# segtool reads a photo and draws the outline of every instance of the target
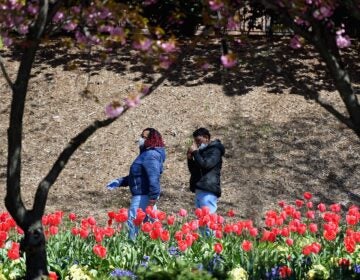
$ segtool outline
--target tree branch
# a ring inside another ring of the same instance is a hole
[[[38,186],[35,196],[33,207],[33,213],[36,217],[40,217],[44,214],[48,193],[52,185],[53,185],[63,169],[64,169],[70,158],[77,149],[92,135],[100,128],[106,127],[112,123],[125,113],[130,107],[125,107],[123,113],[119,117],[110,119],[100,120],[95,121],[76,136],[72,139],[61,153],[54,164],[50,171],[40,183]],[[165,74],[156,81],[152,85],[149,89],[149,93],[140,98],[142,99],[148,96],[166,79],[167,75]],[[171,71],[165,72],[170,73]]]
[[[10,78],[7,73],[4,63],[4,61],[1,55],[0,56],[0,66],[4,76],[11,89],[13,90],[13,86],[14,86]]]
[[[44,179],[40,183],[37,189],[36,193],[33,207],[33,211],[36,216],[41,217],[44,213],[45,208],[48,194],[50,188],[54,183],[75,151],[92,135],[100,128],[105,127],[111,124],[111,123],[117,119],[115,118],[112,119],[98,120],[95,121],[76,136],[72,139],[61,153],[51,169]]]

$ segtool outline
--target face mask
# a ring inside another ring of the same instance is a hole
[[[201,145],[199,147],[200,150],[206,148],[208,145],[209,144],[201,143]]]
[[[145,139],[141,137],[141,138],[138,139],[138,146],[141,147],[144,145]]]

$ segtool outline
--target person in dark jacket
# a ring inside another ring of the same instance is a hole
[[[218,140],[210,141],[211,136],[209,132],[206,128],[199,128],[193,132],[193,138],[194,140],[192,145],[187,152],[187,158],[188,168],[190,172],[190,190],[195,193],[195,204],[196,208],[201,208],[204,206],[208,207],[211,213],[215,212],[217,208],[217,203],[218,199],[221,195],[221,191],[220,180],[222,164],[222,157],[225,153],[225,149],[222,143]]]
[[[132,197],[128,213],[129,238],[134,240],[138,231],[138,227],[134,225],[133,221],[136,217],[137,209],[140,208],[145,212],[147,206],[154,206],[156,209],[156,203],[159,198],[161,190],[160,179],[163,172],[163,164],[166,158],[165,146],[161,135],[158,131],[153,128],[147,128],[142,131],[140,139],[138,141],[140,152],[130,167],[130,170],[128,176],[118,178],[113,180],[107,184],[107,188],[112,190],[121,186],[129,186],[131,191]]]

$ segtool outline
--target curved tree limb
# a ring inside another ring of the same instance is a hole
[[[63,151],[60,154],[56,161],[53,165],[51,169],[48,173],[39,184],[36,192],[32,211],[33,215],[38,218],[44,214],[48,193],[52,185],[53,185],[63,169],[64,169],[70,158],[73,154],[81,145],[99,129],[108,126],[124,114],[127,110],[131,109],[129,107],[125,107],[121,115],[115,118],[110,118],[102,120],[96,120],[73,138],[70,141]],[[149,90],[147,94],[142,96],[141,99],[142,99],[148,96],[168,77],[165,73],[163,76],[153,83]]]
[[[33,212],[37,217],[41,217],[44,213],[45,208],[48,194],[50,188],[54,183],[75,151],[92,135],[100,128],[105,127],[111,124],[116,118],[111,119],[99,120],[95,121],[72,139],[61,153],[53,165],[50,171],[40,183],[38,186],[35,196],[33,208]]]
[[[311,25],[312,29],[311,31],[307,30],[296,24],[288,14],[285,9],[282,9],[271,1],[261,0],[265,7],[278,12],[280,17],[284,24],[292,28],[295,32],[303,37],[315,47],[326,64],[332,78],[335,86],[339,93],[346,107],[351,119],[352,123],[351,127],[357,135],[360,135],[360,105],[357,97],[353,89],[349,74],[343,65],[342,60],[334,39],[329,37],[329,34],[325,28],[321,25],[314,18],[310,17],[308,19]]]

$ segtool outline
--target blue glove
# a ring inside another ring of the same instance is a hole
[[[116,188],[120,187],[121,183],[123,182],[123,178],[117,178],[119,179],[115,179],[111,181],[106,185],[107,189],[112,190]]]

